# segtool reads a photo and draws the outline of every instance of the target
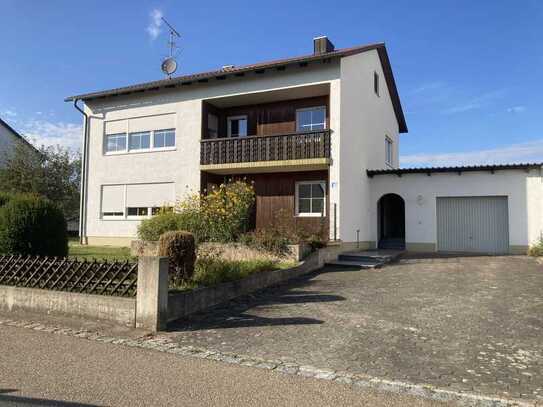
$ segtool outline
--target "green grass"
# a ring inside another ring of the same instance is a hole
[[[71,240],[69,243],[69,257],[74,257],[91,260],[93,259],[113,261],[111,260],[124,261],[128,260],[133,261],[138,260],[130,255],[130,249],[126,247],[102,246],[97,246],[81,245],[76,241]]]

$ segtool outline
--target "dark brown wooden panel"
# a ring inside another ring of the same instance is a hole
[[[223,176],[202,172],[202,188],[210,189],[214,185],[238,179],[243,179],[253,183],[256,195],[256,202],[253,227],[257,229],[267,228],[277,221],[277,215],[280,211],[285,214],[284,220],[292,225],[293,230],[297,230],[309,234],[324,232],[324,238],[328,238],[329,222],[329,196],[328,171],[286,172]],[[324,218],[318,217],[296,217],[295,212],[295,183],[302,181],[316,181],[321,180],[326,181],[326,213]]]
[[[296,131],[296,110],[309,107],[326,106],[327,124],[327,128],[329,128],[329,96],[321,96],[317,97],[291,100],[270,103],[231,107],[231,108],[220,109],[207,102],[203,102],[202,129],[202,139],[208,138],[207,129],[207,112],[212,113],[217,115],[219,120],[219,137],[227,137],[227,117],[232,116],[246,115],[248,119],[248,135],[269,135],[287,133],[292,133]]]

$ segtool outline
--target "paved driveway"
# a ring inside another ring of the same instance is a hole
[[[519,256],[409,260],[375,271],[328,268],[285,285],[269,289],[233,302],[210,313],[198,315],[175,324],[168,336],[181,344],[203,346],[222,351],[273,359],[282,359],[315,366],[416,383],[426,383],[456,390],[474,391],[486,394],[534,399],[543,399],[543,267],[530,258]]]

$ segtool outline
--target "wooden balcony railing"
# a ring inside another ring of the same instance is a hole
[[[290,160],[320,158],[330,158],[330,130],[319,130],[321,131],[265,136],[253,136],[233,138],[222,138],[201,140],[201,165],[270,161]]]

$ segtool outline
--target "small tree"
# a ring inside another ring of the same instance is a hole
[[[73,154],[69,150],[59,146],[53,147],[41,147],[38,151],[30,149],[26,144],[18,143],[13,151],[7,158],[4,166],[0,171],[0,191],[14,193],[30,193],[37,194],[57,203],[67,219],[77,218],[79,206],[80,167],[81,163],[79,154]]]
[[[9,199],[0,209],[0,254],[40,255],[49,256],[66,256],[68,252],[68,240],[65,219],[61,210],[52,202],[46,199],[36,196],[21,195]]]

